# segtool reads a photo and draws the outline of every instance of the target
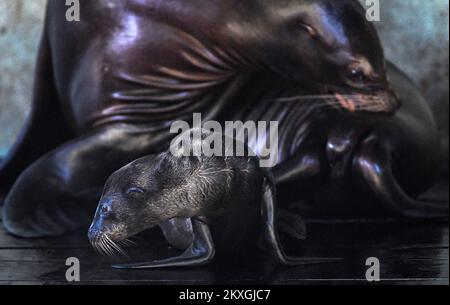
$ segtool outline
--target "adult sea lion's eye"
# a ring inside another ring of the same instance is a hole
[[[362,70],[358,69],[351,69],[349,72],[348,78],[352,81],[357,82],[362,82],[366,80],[366,78],[365,74]]]

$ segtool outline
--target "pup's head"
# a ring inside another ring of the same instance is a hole
[[[110,243],[116,244],[147,229],[154,227],[170,219],[177,217],[189,218],[193,216],[196,212],[197,203],[194,198],[201,198],[201,186],[197,182],[198,165],[192,158],[181,158],[175,157],[169,153],[164,153],[159,155],[145,157],[137,160],[117,171],[107,180],[104,191],[88,234],[90,240],[93,246],[101,250],[104,245]]]

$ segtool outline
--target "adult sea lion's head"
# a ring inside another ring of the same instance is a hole
[[[269,2],[263,1],[265,18],[270,25],[268,50],[268,64],[280,74],[294,81],[300,87],[309,89],[315,92],[320,92],[323,99],[329,105],[331,104],[353,112],[358,111],[381,112],[393,113],[399,106],[395,95],[391,89],[386,69],[386,63],[382,46],[373,22],[367,20],[366,11],[357,0],[273,0]]]

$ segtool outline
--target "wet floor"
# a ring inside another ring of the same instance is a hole
[[[286,250],[291,256],[341,258],[341,260],[333,263],[316,265],[306,265],[293,268],[278,267],[264,252],[248,253],[248,257],[237,265],[218,262],[207,267],[176,270],[146,270],[132,271],[114,270],[110,268],[111,262],[123,261],[122,258],[111,259],[99,256],[90,246],[84,229],[67,236],[43,240],[32,240],[18,239],[8,235],[0,227],[0,284],[66,284],[66,258],[77,257],[80,263],[80,278],[82,284],[272,284],[355,284],[367,283],[366,276],[367,269],[366,260],[372,256],[380,261],[380,276],[383,284],[449,284],[449,228],[448,221],[436,221],[418,222],[391,220],[381,221],[370,221],[358,220],[345,222],[311,221],[307,222],[309,235],[306,241],[283,239]],[[139,246],[127,250],[133,260],[138,261],[154,259],[176,254],[174,250],[170,250],[158,231],[144,233],[137,241]],[[448,180],[432,191],[431,196],[448,199]]]

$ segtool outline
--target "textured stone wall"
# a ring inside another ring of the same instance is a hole
[[[387,57],[400,66],[423,90],[433,107],[441,129],[444,147],[444,155],[448,156],[449,78],[449,0],[381,0],[382,22],[377,23],[386,51]],[[36,49],[41,31],[45,0],[0,0],[0,155],[10,146],[18,133],[28,110],[31,93],[31,88]]]

